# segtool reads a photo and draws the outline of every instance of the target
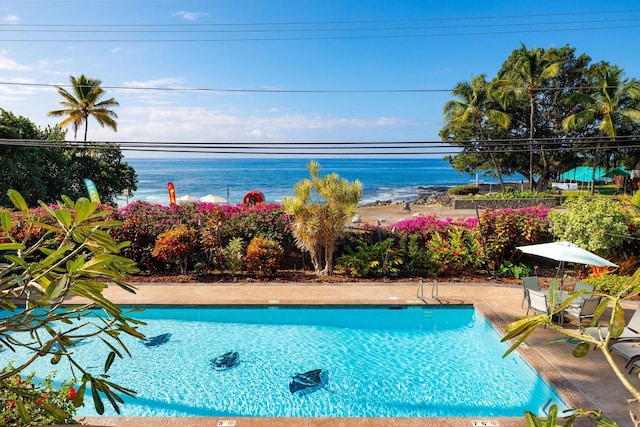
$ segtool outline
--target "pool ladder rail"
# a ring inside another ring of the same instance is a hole
[[[439,297],[438,281],[434,280],[432,285],[431,292],[431,299],[436,301],[440,304],[444,304],[446,302],[441,301]],[[422,278],[420,278],[419,281],[417,297],[422,300],[426,305],[430,303],[425,299],[424,294],[424,282]]]

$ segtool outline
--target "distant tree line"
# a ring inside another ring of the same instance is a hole
[[[510,55],[492,79],[480,75],[457,84],[452,91],[454,99],[446,103],[443,110],[445,123],[440,132],[442,140],[461,147],[461,153],[446,157],[456,170],[472,173],[489,170],[502,184],[502,176],[517,173],[527,177],[532,189],[544,190],[549,181],[557,178],[559,174],[580,165],[611,168],[621,166],[633,169],[640,160],[640,150],[637,140],[640,130],[640,81],[625,77],[622,68],[603,61],[595,63],[586,54],[576,55],[575,50],[567,45],[560,48],[528,48],[523,44]]]

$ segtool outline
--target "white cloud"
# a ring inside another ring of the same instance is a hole
[[[201,12],[196,12],[178,11],[180,12],[173,13],[172,16],[178,16],[186,20],[193,21],[194,21],[203,16],[207,16],[209,14]]]
[[[20,18],[18,16],[14,15],[7,15],[2,18],[3,22],[10,24],[16,24],[20,22]]]
[[[183,83],[183,79],[177,78],[161,78],[159,79],[153,79],[145,81],[132,81],[124,82],[122,86],[133,88],[162,88],[166,87],[171,88],[179,88],[181,83]]]
[[[308,140],[314,138],[314,132],[321,130],[334,130],[338,132],[368,128],[383,128],[408,124],[401,119],[387,118],[364,119],[358,118],[330,118],[318,115],[286,114],[274,117],[253,115],[245,116],[227,111],[213,110],[202,107],[197,108],[191,107],[170,108],[165,106],[155,106],[153,107],[127,108],[118,108],[118,134],[106,129],[99,129],[95,123],[89,123],[90,139],[115,141],[178,142],[221,142],[244,141],[285,141],[297,140],[304,134]]]
[[[14,60],[9,58],[8,57],[3,55],[4,56],[0,56],[0,69],[5,70],[19,71],[23,71],[30,70],[30,67],[22,65],[21,65]]]
[[[117,47],[115,48],[113,48],[109,51],[113,54],[119,53],[121,50],[121,48]]]

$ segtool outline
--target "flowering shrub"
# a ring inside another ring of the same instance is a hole
[[[7,426],[33,426],[71,424],[79,424],[73,419],[76,409],[75,404],[80,405],[82,400],[76,399],[76,391],[72,386],[73,382],[66,382],[58,389],[54,388],[50,377],[45,378],[40,384],[33,384],[34,372],[28,376],[23,378],[18,374],[5,378],[0,386],[0,425]]]
[[[247,247],[244,262],[247,270],[259,277],[275,272],[279,267],[285,252],[277,241],[263,237],[254,237]]]
[[[193,228],[192,228],[183,225],[160,234],[156,240],[152,255],[163,261],[177,264],[180,268],[181,274],[186,274],[188,270],[188,262],[190,257],[198,248],[196,232]]]
[[[550,240],[549,223],[548,217],[549,210],[540,204],[539,206],[516,209],[488,209],[480,215],[481,229],[485,244],[485,250],[488,258],[494,267],[500,266],[514,254],[516,246],[531,244],[541,241]]]
[[[112,218],[122,221],[123,225],[112,235],[119,241],[130,241],[131,245],[127,251],[127,255],[141,266],[151,271],[162,269],[162,264],[152,254],[157,237],[162,233],[182,225],[198,230],[197,240],[204,257],[199,261],[206,262],[207,266],[222,266],[224,257],[222,249],[234,238],[238,237],[248,241],[257,236],[262,236],[275,240],[288,249],[294,247],[290,223],[281,205],[272,203],[249,206],[243,205],[220,205],[200,202],[166,206],[141,201],[137,201],[126,206],[113,214]]]
[[[397,233],[404,236],[417,235],[427,240],[435,233],[446,234],[449,227],[456,226],[472,229],[477,226],[477,218],[470,218],[455,220],[448,218],[444,220],[440,220],[434,215],[428,216],[420,216],[400,221],[394,226]]]
[[[426,263],[430,271],[436,276],[447,275],[454,275],[466,270],[473,271],[480,267],[485,263],[486,259],[483,254],[479,231],[457,226],[452,226],[444,236],[438,233],[433,236],[427,243],[426,254]]]

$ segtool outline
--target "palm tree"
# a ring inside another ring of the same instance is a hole
[[[529,102],[529,180],[530,189],[533,189],[534,181],[533,177],[534,169],[534,134],[536,114],[536,101],[538,89],[560,72],[562,62],[540,48],[535,48],[528,49],[522,42],[520,49],[514,51],[515,61],[500,72],[497,87],[501,88],[501,98],[505,106],[518,97],[527,95]],[[541,147],[541,159],[544,168],[547,161],[544,149]]]
[[[345,233],[345,221],[354,214],[362,193],[362,187],[359,181],[350,182],[334,173],[320,177],[320,165],[314,161],[310,161],[307,167],[312,179],[303,179],[294,185],[294,197],[283,197],[283,208],[292,218],[293,233],[298,247],[309,252],[316,276],[329,276],[333,274],[333,256],[335,241]],[[316,200],[312,201],[314,195]]]
[[[445,123],[445,128],[449,132],[454,132],[470,126],[475,137],[479,140],[480,149],[486,149],[500,183],[501,191],[505,190],[503,178],[493,150],[486,132],[487,124],[494,123],[503,128],[509,127],[510,117],[505,113],[496,109],[492,109],[488,106],[491,99],[491,94],[485,75],[479,75],[470,81],[459,82],[454,88],[451,93],[459,99],[447,102],[443,108]]]
[[[586,106],[583,110],[569,116],[563,120],[563,127],[568,130],[575,129],[583,125],[590,124],[599,120],[599,132],[614,142],[617,135],[617,130],[621,120],[625,118],[640,122],[640,110],[633,108],[640,99],[640,82],[634,79],[630,80],[623,78],[623,71],[619,66],[601,62],[594,66],[595,77],[594,90],[592,95],[580,93],[574,93],[570,99],[577,104]],[[598,153],[601,147],[601,141],[597,142],[594,154],[591,193],[594,194],[594,184]]]
[[[84,123],[84,141],[87,141],[88,120],[90,116],[94,117],[102,127],[107,126],[117,132],[117,124],[115,120],[119,116],[109,108],[118,107],[119,103],[113,98],[100,101],[105,92],[101,87],[101,80],[89,78],[84,75],[78,77],[70,76],[70,80],[73,94],[61,87],[57,87],[59,94],[65,99],[59,103],[65,107],[61,110],[49,111],[48,116],[58,117],[65,116],[68,117],[58,124],[58,127],[63,127],[71,125],[74,132],[74,138],[77,138],[77,132],[80,126]]]

